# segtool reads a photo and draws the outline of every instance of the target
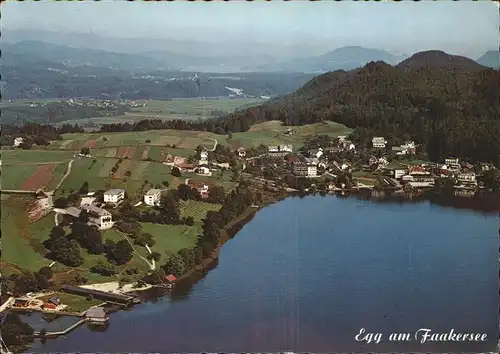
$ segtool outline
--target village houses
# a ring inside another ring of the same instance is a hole
[[[208,167],[204,166],[200,166],[195,169],[195,173],[199,175],[207,176],[211,176],[212,174],[212,173]]]
[[[91,225],[96,226],[101,230],[111,229],[114,225],[112,218],[112,214],[106,210],[90,204],[83,204],[78,208],[74,207],[70,207],[66,208],[66,214],[67,214],[73,217],[78,218],[83,210],[87,212],[89,219],[88,224]]]
[[[149,189],[144,196],[144,203],[150,206],[155,206],[159,205],[161,197],[161,190],[159,189]]]
[[[372,144],[373,148],[385,148],[387,143],[387,142],[384,137],[373,137],[372,140]]]
[[[407,170],[403,169],[394,169],[394,177],[395,179],[399,179],[407,173]]]
[[[292,153],[293,151],[293,146],[289,144],[290,145],[288,145],[268,146],[268,153],[272,155],[282,155],[288,153]]]
[[[400,155],[415,154],[416,149],[415,144],[413,141],[408,141],[403,144],[399,146],[396,146],[392,147],[392,151],[396,153],[396,155]]]
[[[445,164],[448,168],[449,169],[453,171],[459,171],[461,167],[460,162],[458,158],[446,158],[445,160]]]
[[[457,179],[460,184],[465,185],[477,185],[477,182],[476,175],[474,172],[470,171],[466,172],[462,172],[457,175]]]
[[[125,193],[124,189],[110,189],[104,193],[104,202],[107,203],[112,203],[117,204],[121,202],[125,197]]]
[[[316,177],[317,175],[317,165],[311,162],[299,162],[294,164],[293,169],[294,173],[296,176],[309,177]]]

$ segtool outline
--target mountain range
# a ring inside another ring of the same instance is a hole
[[[186,40],[175,38],[115,38],[89,33],[65,33],[53,31],[37,31],[26,29],[11,30],[2,29],[2,54],[16,55],[13,59],[34,62],[44,60],[54,62],[68,63],[72,65],[86,65],[127,70],[152,70],[162,68],[177,71],[224,73],[233,72],[295,72],[318,73],[339,70],[350,70],[364,65],[371,61],[383,61],[392,65],[396,64],[407,58],[407,55],[394,55],[384,50],[354,46],[341,47],[322,54],[319,45],[308,44],[300,47],[286,46],[280,44],[258,43],[248,39],[240,43],[219,43],[215,37],[204,40]],[[496,68],[500,66],[498,51],[490,51],[478,59],[484,65]]]

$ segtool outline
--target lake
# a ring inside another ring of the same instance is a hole
[[[191,288],[189,294],[172,299],[168,297],[136,306],[133,310],[113,314],[106,332],[93,332],[82,326],[66,337],[35,344],[31,351],[48,352],[268,352],[287,351],[330,352],[421,352],[488,351],[494,348],[498,339],[499,261],[499,215],[440,207],[427,202],[402,204],[380,203],[349,198],[311,196],[303,198],[290,198],[261,210],[238,234],[223,247],[217,265]],[[487,333],[487,341],[478,343],[428,342],[421,344],[413,339],[414,332],[421,328],[428,328],[435,332]],[[384,334],[381,343],[362,344],[354,339],[361,329]],[[392,332],[410,333],[413,340],[405,342],[391,342],[387,339]]]

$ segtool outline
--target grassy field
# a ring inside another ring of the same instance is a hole
[[[143,232],[148,233],[154,236],[155,243],[152,249],[162,255],[160,262],[164,262],[171,255],[183,248],[192,248],[195,246],[198,239],[198,233],[201,232],[197,226],[175,225],[166,225],[147,223],[143,223]]]
[[[68,308],[65,310],[72,312],[72,311],[80,313],[92,306],[95,306],[100,304],[104,301],[96,299],[88,299],[85,297],[71,294],[62,292],[55,292],[55,293],[38,298],[41,300],[46,301],[55,296],[60,300],[62,304],[68,305]]]
[[[44,266],[48,265],[52,262],[44,257],[46,251],[42,244],[47,237],[54,224],[54,219],[53,215],[46,216],[34,223],[30,224],[28,219],[27,210],[29,203],[33,200],[26,197],[11,196],[7,199],[2,201],[1,207],[2,213],[1,227],[2,233],[2,249],[3,247],[2,261],[7,262],[24,269],[35,271]]]
[[[252,98],[228,98],[210,99],[195,98],[191,99],[155,100],[138,101],[139,104],[146,103],[146,107],[135,107],[129,112],[123,115],[110,117],[96,117],[59,122],[58,125],[67,124],[94,124],[131,123],[145,119],[178,120],[196,120],[211,117],[211,111],[221,111],[230,113],[240,108],[249,107],[262,103],[265,100]]]
[[[192,216],[195,222],[199,222],[204,219],[208,211],[217,211],[221,208],[221,204],[215,204],[198,201],[194,201],[190,200],[190,201],[180,201],[181,215],[183,217],[187,217]]]
[[[2,157],[1,155],[3,165],[4,164],[16,164],[20,163],[24,164],[29,163],[60,162],[72,160],[73,154],[71,151],[61,151],[39,150],[25,150],[17,149],[15,150],[1,150]]]

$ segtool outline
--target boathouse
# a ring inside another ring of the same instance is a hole
[[[123,295],[91,289],[84,288],[80,287],[67,285],[63,285],[62,290],[65,292],[77,295],[92,296],[93,298],[116,303],[120,304],[129,305],[134,303],[135,298],[132,296]]]
[[[172,274],[170,274],[165,277],[166,279],[169,283],[173,283],[175,282],[177,278]]]
[[[85,318],[86,318],[88,322],[98,324],[106,324],[109,320],[108,314],[107,313],[105,309],[101,307],[95,307],[88,309],[85,313]]]

